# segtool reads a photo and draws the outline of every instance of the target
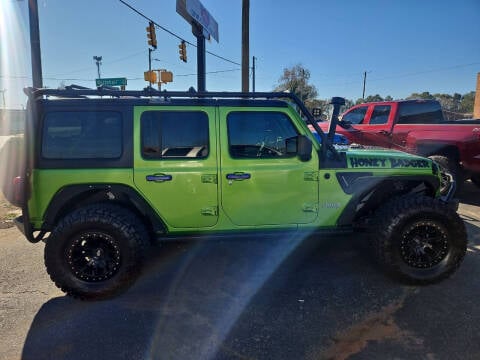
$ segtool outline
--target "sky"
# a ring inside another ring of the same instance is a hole
[[[361,0],[338,0],[332,1],[310,0],[250,0],[250,67],[252,55],[256,57],[256,91],[271,91],[278,83],[284,69],[300,63],[311,72],[310,83],[317,88],[319,100],[339,96],[354,100],[362,97],[363,77],[366,71],[366,96],[378,94],[401,99],[415,92],[462,94],[475,90],[477,74],[480,70],[480,0]],[[54,88],[70,83],[94,88],[98,70],[92,56],[102,56],[101,74],[103,78],[124,77],[128,79],[127,89],[141,89],[148,85],[143,79],[143,74],[148,68],[148,49],[146,31],[148,21],[117,0],[38,0],[44,86]],[[5,106],[9,108],[23,108],[27,102],[21,89],[32,84],[27,0],[0,0],[0,91],[4,90]],[[206,89],[210,91],[241,91],[241,0],[200,0],[219,25],[219,43],[212,39],[205,44],[207,50],[231,61],[227,61],[206,54]],[[178,53],[179,39],[157,28],[158,49],[152,53],[152,68],[172,71],[174,82],[162,85],[162,89],[183,91],[196,84],[196,48],[187,44],[188,63],[181,62]],[[129,4],[181,38],[196,44],[190,25],[177,13],[175,0],[124,0]]]

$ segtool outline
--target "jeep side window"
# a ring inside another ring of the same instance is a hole
[[[368,108],[367,106],[363,106],[352,110],[346,114],[342,117],[342,121],[347,121],[352,124],[362,124],[366,114]]]
[[[43,126],[42,147],[41,154],[44,159],[116,159],[120,157],[122,153],[122,119],[121,114],[116,112],[74,111],[68,112],[60,111],[47,113],[44,119]]]
[[[377,125],[386,124],[388,120],[390,114],[391,106],[389,105],[379,105],[375,106],[369,122],[370,125]]]
[[[288,116],[279,112],[250,112],[232,112],[228,114],[227,121],[229,148],[229,151],[232,158],[267,158],[290,157],[295,156],[295,154],[287,151],[287,140],[295,137],[299,134]]]
[[[398,124],[434,124],[439,123],[443,121],[443,114],[439,103],[435,102],[408,102],[399,104],[399,115]]]
[[[207,114],[199,111],[145,111],[141,117],[141,149],[142,155],[145,159],[192,158],[206,158],[209,153],[209,133],[208,129],[209,123]]]

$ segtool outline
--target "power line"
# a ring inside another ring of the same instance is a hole
[[[395,75],[390,76],[382,78],[374,78],[369,81],[379,81],[388,79],[399,78],[407,77],[425,74],[430,73],[438,72],[467,67],[480,64],[480,62],[473,62],[475,63],[464,64],[447,67],[417,72],[403,74]]]
[[[120,2],[145,19],[154,23],[156,27],[157,27],[171,35],[182,41],[185,41],[187,44],[196,48],[198,46],[184,39],[180,36],[176,34],[155,22],[155,21],[144,14],[123,0],[119,0]],[[207,50],[206,53],[213,56],[225,61],[231,63],[235,65],[241,66],[241,64],[211,52]]]
[[[125,56],[111,61],[106,62],[102,62],[107,65],[123,61],[129,59],[138,55],[146,52],[146,50],[141,50],[143,51],[138,51],[134,53]],[[79,69],[73,70],[69,72],[51,75],[54,76],[61,76],[73,74],[75,73],[87,71],[92,69],[92,65],[88,67],[81,68]]]
[[[438,72],[447,71],[460,68],[468,67],[480,64],[480,62],[474,62],[472,63],[455,65],[447,67],[440,68],[429,70],[415,72],[409,73],[399,74],[388,76],[381,78],[369,78],[369,82],[381,81],[385,80],[401,78],[414,76]],[[358,84],[361,78],[359,76],[359,79],[345,82],[325,83],[321,85],[326,86],[332,86],[336,85],[341,86],[354,84]]]
[[[94,81],[93,79],[77,78],[71,78],[51,77],[47,77],[43,78],[46,80],[57,81],[76,81],[89,82]],[[206,72],[206,74],[214,74],[239,71],[242,70],[238,68],[236,69],[231,69],[212,71]],[[28,79],[26,80],[32,79],[31,77],[27,76],[6,76],[0,75],[0,78],[19,79]],[[198,74],[196,73],[190,73],[188,74],[182,74],[174,75],[177,77],[195,76]],[[128,81],[144,80],[143,76],[136,78],[127,78]]]
[[[242,69],[227,69],[229,70],[225,70],[211,71],[205,73],[207,74],[213,74],[229,72],[239,71]],[[191,76],[195,76],[198,74],[196,73],[193,73],[189,74],[184,74],[174,75],[177,77]]]

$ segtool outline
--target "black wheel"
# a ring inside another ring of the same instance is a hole
[[[398,197],[377,210],[371,235],[376,256],[380,264],[392,275],[407,282],[417,284],[435,283],[451,275],[458,267],[462,261],[466,252],[467,242],[467,237],[464,223],[455,211],[440,201],[423,196]]]
[[[456,183],[456,192],[460,189],[464,180],[461,171],[461,169],[458,164],[454,159],[441,155],[433,155],[428,157],[439,165],[441,174],[441,178],[440,191],[442,195],[446,195],[450,187],[450,178],[444,174],[448,173],[452,176]]]
[[[473,183],[478,187],[480,187],[480,174],[474,174],[476,175],[472,175],[471,178],[472,183]]]
[[[133,213],[116,205],[104,204],[95,204],[75,211],[63,218],[55,228],[48,239],[45,248],[45,264],[50,277],[60,289],[69,295],[83,299],[99,299],[112,296],[123,290],[134,281],[140,269],[144,253],[149,241],[145,227]]]

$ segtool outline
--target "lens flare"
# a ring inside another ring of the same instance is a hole
[[[20,142],[11,136],[15,133],[21,132],[25,125],[19,123],[24,119],[23,112],[18,110],[23,107],[26,101],[26,97],[21,90],[30,83],[30,74],[27,66],[30,54],[26,39],[28,35],[28,27],[25,20],[28,2],[13,0],[0,0],[0,110],[0,187],[4,194],[9,192],[11,182],[13,178],[19,175],[15,165],[20,163],[21,153],[11,150],[23,147],[14,145]],[[16,114],[10,117],[9,114]]]

